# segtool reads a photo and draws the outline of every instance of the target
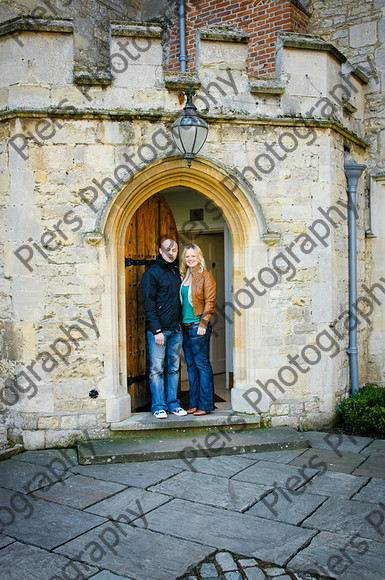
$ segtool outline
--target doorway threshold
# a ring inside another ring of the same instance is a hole
[[[259,415],[239,413],[234,412],[232,409],[217,409],[206,415],[200,416],[189,415],[180,417],[168,413],[167,419],[156,419],[151,412],[141,412],[135,413],[129,418],[119,422],[111,423],[110,429],[116,437],[119,431],[126,436],[132,434],[136,436],[145,436],[154,432],[171,430],[174,432],[179,432],[202,429],[224,427],[228,430],[234,428],[235,430],[249,428],[255,429],[260,427],[260,420]]]
[[[289,427],[231,429],[225,426],[206,427],[199,432],[186,430],[178,433],[174,430],[169,433],[163,429],[147,432],[136,430],[135,435],[128,436],[127,431],[118,436],[106,439],[78,442],[77,446],[79,465],[137,462],[172,459],[181,460],[190,467],[197,457],[214,457],[224,455],[231,455],[288,450],[306,449],[310,446],[307,434],[300,433]]]

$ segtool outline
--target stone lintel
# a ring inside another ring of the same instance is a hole
[[[199,36],[201,40],[214,41],[226,42],[241,43],[247,44],[249,40],[249,35],[242,30],[230,27],[222,26],[215,26],[211,27],[204,27],[199,30]]]
[[[71,19],[61,18],[63,19],[45,18],[38,18],[31,16],[29,17],[17,17],[0,23],[0,36],[26,31],[47,32],[73,33],[73,24]]]
[[[152,38],[161,39],[162,35],[162,27],[151,24],[130,23],[118,22],[111,22],[111,32],[112,36],[127,37]]]
[[[265,94],[280,95],[284,93],[285,87],[284,83],[278,78],[271,78],[256,76],[249,77],[250,91],[253,94]]]
[[[164,75],[165,83],[165,87],[170,90],[186,90],[190,88],[197,89],[201,88],[201,83],[198,76],[194,73],[182,73],[184,72],[176,73],[165,72]]]
[[[345,63],[347,61],[347,57],[340,52],[335,46],[318,37],[311,35],[288,33],[279,33],[278,38],[281,44],[284,48],[288,48],[308,50],[312,50],[328,52],[341,63]]]

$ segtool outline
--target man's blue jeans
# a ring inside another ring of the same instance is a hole
[[[177,396],[179,377],[180,361],[182,344],[182,332],[180,327],[175,330],[163,331],[164,337],[164,347],[156,344],[154,334],[147,330],[147,336],[149,347],[149,379],[152,398],[152,403],[151,410],[153,413],[158,410],[172,411],[180,406],[180,402]]]
[[[190,408],[196,407],[200,410],[210,411],[214,409],[214,388],[213,373],[209,358],[210,348],[210,340],[212,332],[211,324],[209,322],[205,335],[201,336],[197,334],[199,324],[199,323],[189,325],[183,327],[183,348],[188,372],[190,388],[189,393],[189,404]]]

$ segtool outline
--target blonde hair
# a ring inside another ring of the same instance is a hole
[[[199,273],[203,272],[206,268],[206,266],[202,250],[199,246],[193,243],[191,243],[186,245],[181,256],[181,263],[180,270],[182,278],[184,279],[188,267],[185,260],[185,256],[188,250],[194,250],[199,264]]]

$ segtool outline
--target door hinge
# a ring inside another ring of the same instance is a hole
[[[130,386],[135,383],[145,380],[149,378],[149,373],[145,374],[138,375],[134,377],[127,377],[127,385]]]
[[[150,259],[134,259],[125,257],[125,267],[136,266],[148,266],[152,265],[155,261],[156,260]]]

